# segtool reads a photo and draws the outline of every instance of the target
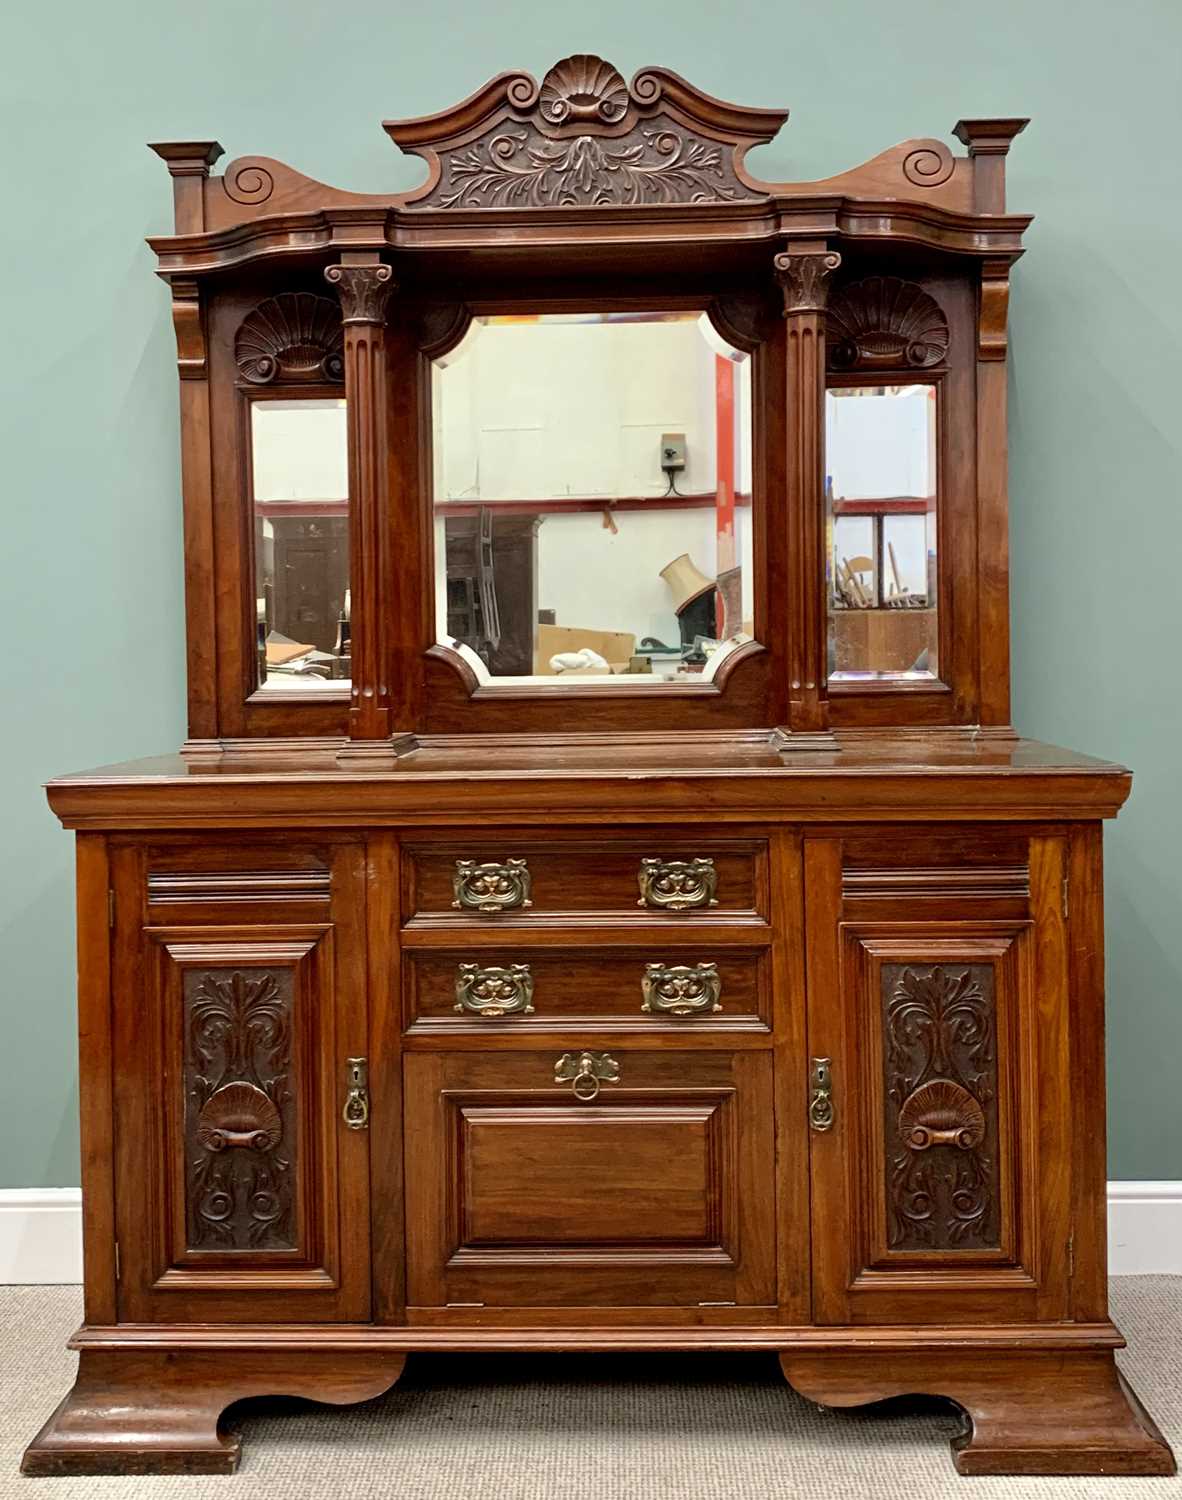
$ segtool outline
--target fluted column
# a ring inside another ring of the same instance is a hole
[[[387,438],[388,404],[385,340],[387,305],[395,286],[392,270],[373,251],[345,256],[340,264],[328,265],[324,276],[339,294],[344,328],[344,368],[347,415],[350,531],[349,552],[351,611],[351,679],[350,740],[380,741],[390,736],[390,654],[387,625],[390,542],[390,509],[387,479]]]
[[[786,412],[787,447],[785,519],[789,544],[788,574],[792,628],[789,655],[789,731],[814,735],[828,730],[824,429],[825,417],[825,314],[830,278],[842,260],[838,254],[812,245],[798,252],[794,248],[775,256],[774,268],[782,290],[786,335]]]

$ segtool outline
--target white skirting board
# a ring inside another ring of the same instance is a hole
[[[67,1284],[81,1281],[81,1193],[77,1188],[0,1189],[0,1284]],[[1108,1183],[1109,1269],[1111,1274],[1182,1274],[1182,1181],[1117,1181]]]

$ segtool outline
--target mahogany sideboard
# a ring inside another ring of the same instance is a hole
[[[962,120],[963,157],[938,141],[910,141],[823,183],[761,183],[743,161],[786,117],[713,99],[662,68],[624,78],[603,60],[577,55],[535,78],[509,72],[445,113],[384,128],[429,165],[427,182],[405,194],[340,193],[268,158],[241,158],[215,176],[216,142],[156,144],[175,182],[176,234],[151,241],[172,296],[180,375],[190,727],[179,753],[52,780],[51,808],[76,833],[85,1288],[77,1383],[25,1452],[25,1473],[230,1472],[240,1445],[218,1424],[229,1403],[263,1393],[351,1403],[386,1391],[414,1351],[771,1351],[801,1394],[840,1407],[910,1392],[950,1397],[967,1418],[953,1455],[961,1474],[1172,1474],[1172,1453],[1118,1371],[1106,1293],[1102,831],[1131,786],[1124,768],[1020,738],[1010,724],[1005,366],[1007,282],[1029,220],[1005,210],[1004,159],[1024,120]],[[444,559],[449,516],[475,539],[467,572]],[[497,510],[518,517],[511,568],[491,544]]]

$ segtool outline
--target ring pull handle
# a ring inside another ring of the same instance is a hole
[[[352,1130],[360,1131],[368,1128],[370,1109],[368,1086],[368,1070],[367,1059],[363,1057],[352,1057],[347,1060],[348,1089],[342,1114],[345,1125]]]
[[[602,1082],[618,1082],[620,1075],[619,1065],[609,1054],[584,1051],[580,1053],[563,1053],[555,1064],[554,1078],[556,1084],[570,1083],[574,1096],[582,1103],[591,1103],[598,1097]]]
[[[811,1067],[808,1115],[810,1126],[814,1132],[823,1133],[831,1129],[835,1120],[835,1111],[832,1094],[831,1059],[827,1057],[813,1057]]]

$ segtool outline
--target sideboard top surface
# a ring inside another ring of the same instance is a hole
[[[568,820],[712,815],[719,818],[817,822],[928,817],[944,820],[982,818],[1089,819],[1114,816],[1129,794],[1132,776],[1124,767],[1030,739],[890,735],[840,740],[831,748],[779,750],[765,737],[720,739],[569,737],[549,740],[425,741],[397,759],[340,761],[336,745],[203,758],[162,755],[55,778],[47,786],[51,807],[68,827],[341,825],[462,818],[526,822],[561,816]]]

